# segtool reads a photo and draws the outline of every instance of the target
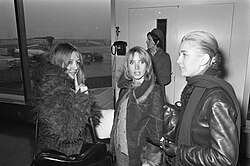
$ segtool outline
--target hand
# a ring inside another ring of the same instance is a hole
[[[77,93],[80,88],[80,92],[86,92],[84,93],[88,94],[88,87],[84,84],[83,83],[79,84],[78,85],[77,75],[76,73],[74,78],[75,88],[75,93]]]
[[[164,151],[168,156],[173,157],[177,154],[177,149],[178,149],[176,145],[174,143],[167,140],[166,140],[162,142],[162,148]]]
[[[116,156],[114,146],[113,144],[109,144],[107,148],[108,154],[112,159],[113,162],[117,161],[116,160]]]
[[[78,85],[78,87],[80,90],[80,92],[85,92],[83,93],[88,94],[88,87],[84,84],[80,83],[82,84]]]

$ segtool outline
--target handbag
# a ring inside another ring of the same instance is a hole
[[[165,103],[164,107],[163,105],[164,111],[164,138],[170,141],[174,142],[176,137],[177,131],[178,123],[180,116],[181,109],[180,108],[180,102],[176,102],[174,105],[169,103]]]

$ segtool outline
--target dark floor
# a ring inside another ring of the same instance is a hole
[[[28,166],[31,164],[34,152],[34,138],[35,126],[31,123],[13,120],[0,119],[0,166]],[[240,162],[239,166],[250,166],[250,159],[240,159]]]
[[[0,127],[0,166],[28,166],[31,164],[34,152],[34,137],[35,125],[25,122],[10,120],[2,120],[1,118]]]

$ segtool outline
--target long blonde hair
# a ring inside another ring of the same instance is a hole
[[[77,75],[78,81],[79,84],[83,83],[84,85],[85,80],[84,65],[83,58],[81,52],[73,45],[69,43],[60,43],[54,47],[50,54],[50,62],[55,65],[59,66],[63,68],[66,68],[69,64],[69,62],[71,58],[72,53],[75,52],[78,56],[80,60],[79,67],[79,71]]]
[[[131,56],[133,57],[135,53],[138,53],[140,57],[140,59],[142,59],[146,64],[146,70],[145,77],[144,77],[146,81],[151,79],[151,78],[153,75],[153,71],[151,58],[147,51],[143,48],[139,46],[136,46],[128,50],[128,52],[126,54],[124,61],[124,74],[125,78],[130,79],[132,79],[130,74],[129,73],[129,66],[128,68],[129,61],[129,57]]]

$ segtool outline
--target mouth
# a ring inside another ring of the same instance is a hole
[[[78,73],[78,70],[69,70],[68,73],[73,74],[73,75]]]
[[[179,65],[179,69],[182,70],[184,69],[184,67]]]
[[[75,72],[69,72],[67,73],[73,76],[77,73]]]
[[[134,72],[135,75],[140,75],[142,73],[140,72]]]
[[[79,70],[71,70],[67,72],[71,78],[74,78],[78,71]]]

